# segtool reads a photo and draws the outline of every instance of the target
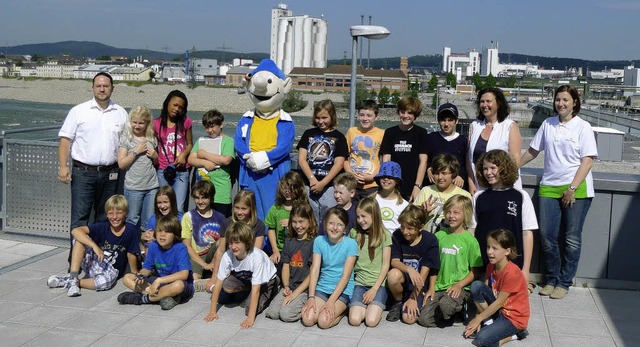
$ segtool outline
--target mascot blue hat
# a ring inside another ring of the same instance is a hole
[[[282,70],[278,68],[274,61],[273,61],[269,59],[263,59],[258,66],[258,67],[249,73],[249,77],[253,76],[256,73],[262,71],[267,71],[272,73],[280,78],[280,79],[284,80],[287,78]]]

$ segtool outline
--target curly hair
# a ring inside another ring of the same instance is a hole
[[[476,177],[479,185],[486,188],[490,188],[490,185],[484,176],[483,171],[483,165],[485,161],[491,163],[492,163],[498,167],[499,179],[504,187],[512,187],[519,177],[518,166],[508,153],[502,150],[496,149],[483,153],[476,164]]]
[[[498,122],[502,122],[509,116],[510,110],[508,103],[501,89],[494,87],[489,88],[484,88],[479,91],[477,95],[476,105],[478,114],[477,119],[481,120],[485,120],[485,117],[482,113],[480,109],[480,101],[483,95],[487,93],[491,93],[493,94],[498,105],[498,110],[497,114]]]
[[[278,183],[276,194],[275,203],[273,203],[277,206],[282,206],[286,203],[286,199],[283,193],[284,190],[289,190],[292,197],[293,206],[300,203],[308,203],[305,189],[305,185],[303,180],[301,176],[295,171],[289,171],[282,177]]]

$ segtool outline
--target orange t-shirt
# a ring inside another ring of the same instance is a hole
[[[508,292],[509,296],[500,310],[503,315],[519,330],[523,330],[527,328],[530,315],[529,294],[524,276],[520,268],[512,262],[510,260],[506,267],[498,273],[492,263],[487,266],[487,277],[489,286],[493,291],[496,298],[499,292]]]

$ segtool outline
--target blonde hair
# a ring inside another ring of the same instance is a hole
[[[151,123],[152,117],[150,110],[144,106],[137,106],[130,111],[128,121],[127,121],[123,130],[125,138],[129,139],[133,138],[133,132],[131,122],[134,118],[142,121],[147,123],[145,134],[145,138],[153,144],[155,148],[157,145],[155,134]]]
[[[461,206],[462,208],[464,218],[463,225],[465,229],[469,226],[472,220],[473,212],[473,208],[471,199],[465,196],[457,194],[448,199],[444,204],[443,209],[444,215],[449,210],[455,206]]]
[[[256,201],[254,192],[250,190],[244,189],[238,192],[235,197],[233,201],[233,206],[240,204],[248,206],[250,210],[249,220],[245,222],[252,228],[256,226],[258,220],[257,213]],[[232,215],[232,222],[238,222],[234,212]]]
[[[105,202],[105,212],[108,212],[107,213],[111,210],[124,211],[126,214],[128,211],[128,202],[126,198],[122,195],[117,194],[112,196]]]
[[[375,199],[370,197],[365,197],[357,204],[356,213],[359,209],[370,215],[372,219],[372,223],[371,227],[368,231],[368,246],[371,259],[373,259],[373,250],[382,244],[384,237],[385,230],[383,226],[379,205]],[[365,234],[367,233],[357,222],[355,228],[357,232],[355,238],[360,248],[364,247]]]
[[[309,204],[295,204],[290,212],[289,220],[288,225],[288,238],[297,238],[297,233],[293,227],[293,218],[297,217],[309,220],[309,227],[306,234],[306,239],[311,240],[315,238],[317,234],[318,227],[314,212]]]

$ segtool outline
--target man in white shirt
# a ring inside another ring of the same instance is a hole
[[[88,224],[92,209],[94,210],[94,222],[106,221],[104,206],[107,199],[116,193],[119,171],[117,161],[117,152],[120,134],[128,118],[127,112],[121,107],[112,102],[110,98],[114,88],[112,76],[104,72],[100,72],[94,77],[92,87],[94,98],[72,108],[69,112],[59,133],[60,140],[58,152],[59,168],[58,179],[65,184],[71,183],[71,221],[70,230]],[[69,154],[72,168],[68,165]]]

